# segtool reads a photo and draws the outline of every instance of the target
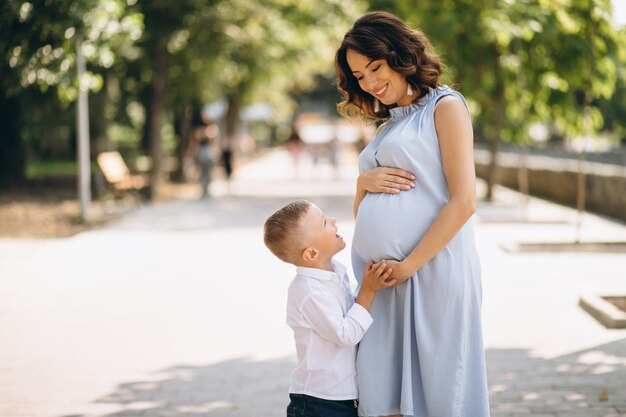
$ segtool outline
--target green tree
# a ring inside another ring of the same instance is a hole
[[[241,105],[255,102],[265,102],[272,105],[278,118],[285,117],[293,111],[294,103],[291,94],[313,88],[315,76],[319,74],[330,74],[333,70],[332,57],[335,49],[344,32],[364,9],[357,2],[330,0],[316,1],[312,0],[292,1],[274,0],[260,3],[248,0],[237,0],[222,3],[217,9],[222,26],[220,31],[225,35],[218,58],[221,70],[216,73],[228,102],[225,132],[227,140],[235,138]]]
[[[278,115],[285,115],[293,109],[293,102],[288,94],[294,90],[311,88],[315,74],[332,71],[332,55],[335,44],[347,27],[361,10],[355,1],[276,0],[261,2],[250,0],[221,0],[207,3],[195,0],[188,0],[175,4],[163,0],[139,3],[138,8],[145,17],[146,30],[140,44],[143,49],[143,61],[151,81],[143,100],[147,110],[146,139],[154,165],[153,176],[158,180],[162,170],[160,162],[163,156],[161,127],[172,115],[179,135],[178,156],[182,158],[191,116],[203,102],[221,97],[225,98],[227,105],[224,137],[231,143],[236,136],[242,105],[263,101],[272,104]]]
[[[400,0],[391,5],[386,0],[372,3],[394,8],[388,9],[424,30],[431,38],[452,71],[451,78],[469,99],[478,136],[489,138],[492,156],[488,178],[487,198],[491,198],[496,177],[497,155],[501,140],[526,142],[529,123],[536,122],[553,124],[566,135],[572,137],[582,134],[584,130],[583,120],[589,120],[592,130],[602,127],[602,118],[597,102],[612,97],[615,85],[621,36],[610,24],[610,0],[521,0],[515,1],[493,0],[463,0],[423,1],[416,5],[410,1]]]
[[[96,92],[102,85],[102,77],[97,74],[97,69],[110,67],[141,34],[141,19],[139,15],[126,13],[126,3],[120,0],[76,1],[23,1],[9,0],[0,4],[0,47],[3,54],[0,60],[0,107],[2,123],[1,146],[8,151],[0,153],[0,178],[6,182],[16,182],[24,177],[26,154],[23,131],[30,129],[29,116],[38,112],[23,108],[26,104],[34,102],[38,93],[42,101],[51,100],[56,101],[50,108],[67,109],[77,97],[77,93],[75,37],[80,35],[84,38],[83,51],[92,70],[80,82]],[[54,125],[55,117],[47,117],[46,121]],[[46,108],[42,103],[38,103],[39,107]]]
[[[620,141],[622,145],[626,145],[626,49],[626,25],[620,30],[615,49],[611,51],[612,59],[618,63],[617,70],[617,77],[614,94],[609,99],[601,98],[597,100],[597,104],[603,117],[603,122],[602,130],[613,134],[616,139]]]
[[[172,101],[179,103],[192,100],[201,96],[197,76],[216,44],[212,38],[212,11],[216,1],[185,0],[175,3],[165,0],[141,1],[137,6],[145,21],[145,31],[138,44],[142,51],[139,71],[135,74],[140,85],[140,98],[146,111],[143,142],[149,153],[152,163],[152,182],[157,192],[163,176],[163,148],[162,127],[166,123]],[[206,43],[204,48],[193,48],[187,43],[191,37],[202,38]],[[184,79],[182,83],[171,83],[178,79]],[[188,53],[180,53],[188,48]],[[175,91],[172,86],[179,87]]]

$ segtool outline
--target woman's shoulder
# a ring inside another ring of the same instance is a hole
[[[428,103],[435,103],[435,104],[445,97],[456,97],[464,101],[464,96],[457,90],[447,85],[443,84],[433,89],[428,93],[427,98]]]
[[[448,103],[456,101],[461,103],[465,109],[469,112],[469,109],[465,98],[462,93],[446,85],[443,85],[436,88],[432,98],[429,103],[432,106],[433,112],[437,110],[442,103]]]
[[[464,96],[458,91],[445,84],[443,84],[431,89],[427,94],[419,98],[413,105],[417,107],[428,108],[430,107],[433,111],[437,104],[442,100],[448,97],[455,97],[462,102],[466,102]]]
[[[440,85],[430,90],[427,94],[422,96],[410,105],[391,108],[389,111],[390,112],[390,116],[377,132],[377,136],[380,132],[382,127],[390,123],[388,122],[398,122],[403,120],[406,122],[410,122],[411,118],[407,116],[414,116],[426,114],[432,115],[440,101],[447,97],[455,97],[467,107],[465,100],[462,94],[447,85]]]

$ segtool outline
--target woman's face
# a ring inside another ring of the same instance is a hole
[[[408,84],[404,76],[391,68],[388,64],[385,59],[373,60],[351,49],[348,49],[346,55],[347,62],[352,72],[353,76],[357,79],[361,89],[370,94],[386,105],[396,104],[399,106],[404,106],[413,102],[414,97],[408,95],[407,90]]]

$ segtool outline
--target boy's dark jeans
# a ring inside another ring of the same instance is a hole
[[[287,417],[358,417],[357,410],[358,400],[326,400],[302,394],[290,394],[291,401],[287,408]]]

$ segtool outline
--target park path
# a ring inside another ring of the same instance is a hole
[[[276,150],[238,169],[229,196],[223,183],[214,183],[212,199],[189,198],[143,207],[110,224],[69,238],[40,240],[0,239],[0,417],[124,417],[147,416],[274,417],[284,415],[290,372],[295,361],[291,334],[284,322],[285,292],[294,269],[275,260],[262,244],[262,223],[269,214],[292,199],[306,197],[338,220],[340,232],[349,243],[352,233],[351,198],[356,174],[352,155],[345,155],[339,173],[322,161],[316,166],[305,159],[297,179],[287,154]],[[626,293],[626,255],[605,253],[508,253],[502,248],[505,243],[520,241],[571,241],[574,237],[575,212],[566,208],[532,198],[523,222],[519,194],[499,188],[495,203],[480,203],[476,216],[477,239],[483,267],[483,321],[493,416],[609,417],[626,416],[626,330],[607,330],[578,307],[578,297],[584,293]],[[625,225],[586,214],[582,239],[626,240]],[[349,266],[349,250],[344,250],[337,257]]]

